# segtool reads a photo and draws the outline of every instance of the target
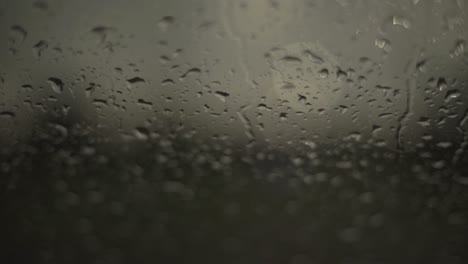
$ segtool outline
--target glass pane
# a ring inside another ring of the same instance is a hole
[[[468,263],[468,235],[468,103],[467,2],[463,0],[387,0],[383,1],[345,0],[196,0],[192,1],[136,0],[81,0],[5,0],[0,2],[0,181],[2,238],[6,241],[0,256],[16,263],[290,263]]]

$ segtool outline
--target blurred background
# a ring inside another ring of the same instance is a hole
[[[221,0],[137,0],[133,1],[115,0],[1,0],[0,5],[0,224],[2,263],[154,263],[158,261],[190,263],[468,263],[468,165],[468,105],[467,0],[402,0],[394,1],[344,0]]]

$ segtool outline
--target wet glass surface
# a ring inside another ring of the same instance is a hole
[[[468,2],[464,0],[399,0],[395,1],[337,0],[252,0],[136,1],[4,0],[0,2],[0,209],[1,263],[289,263],[293,264],[324,263],[468,263],[468,226],[468,83],[467,22]]]

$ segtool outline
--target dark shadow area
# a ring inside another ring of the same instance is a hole
[[[111,143],[93,134],[92,127],[72,122],[66,126],[62,120],[63,127],[48,124],[35,130],[36,134],[27,142],[2,149],[2,206],[1,224],[3,245],[2,259],[9,259],[13,263],[148,263],[163,262],[184,263],[465,263],[468,227],[467,157],[453,165],[453,149],[443,150],[430,144],[413,152],[399,154],[381,147],[352,140],[343,140],[335,144],[297,147],[295,156],[261,146],[237,146],[221,140],[205,142],[186,139],[183,132],[155,136],[150,131],[144,140],[136,138]]]

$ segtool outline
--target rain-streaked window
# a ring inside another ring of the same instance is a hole
[[[468,4],[466,0],[195,0],[191,1],[175,0],[4,0],[0,2],[0,243],[0,263],[246,263],[331,264],[405,263],[468,264]]]

